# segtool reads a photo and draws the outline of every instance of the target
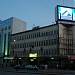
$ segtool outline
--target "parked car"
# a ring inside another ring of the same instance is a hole
[[[27,65],[26,64],[25,69],[32,70],[38,70],[38,69],[37,65]]]
[[[22,66],[18,64],[19,65],[15,65],[14,68],[17,69],[15,68],[19,69],[23,69],[23,67]]]

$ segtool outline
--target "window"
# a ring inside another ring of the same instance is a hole
[[[0,44],[1,42],[1,34],[0,36]]]
[[[24,43],[24,47],[26,47],[26,43]]]
[[[7,27],[5,27],[5,30],[7,30]]]
[[[8,26],[8,29],[11,29],[11,26]]]
[[[38,40],[37,42],[37,48],[38,46]]]
[[[46,46],[46,42],[44,40],[44,46]]]
[[[51,31],[51,35],[53,35],[53,31]]]
[[[49,45],[51,45],[51,40],[49,40]]]
[[[49,35],[47,31],[46,34],[47,37]]]
[[[45,31],[44,33],[44,37],[46,35]]]
[[[41,41],[41,46],[43,46],[43,41]]]
[[[36,33],[32,34],[34,35],[34,38],[36,38]]]
[[[2,28],[2,32],[4,29],[5,28]]]
[[[28,40],[28,36],[27,34],[27,38]]]
[[[50,36],[51,32],[50,29],[48,33]]]
[[[39,46],[41,46],[40,40],[39,42]]]
[[[24,36],[22,34],[22,40],[24,40]]]
[[[54,38],[54,44],[58,43],[57,42],[56,38],[55,40]]]
[[[29,40],[30,38],[30,33],[29,35]]]
[[[33,38],[35,38],[35,35],[33,33]]]
[[[26,40],[26,36],[25,34],[25,38]]]
[[[40,31],[38,34],[40,38]]]
[[[51,45],[53,45],[53,39],[51,39]]]
[[[58,31],[54,30],[54,34],[58,33],[56,32]]]
[[[41,37],[43,37],[43,31],[41,34]]]
[[[46,46],[48,46],[48,42],[50,41],[46,40]]]

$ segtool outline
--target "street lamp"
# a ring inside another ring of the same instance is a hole
[[[16,41],[14,38],[14,43]]]

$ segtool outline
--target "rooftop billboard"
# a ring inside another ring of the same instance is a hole
[[[60,20],[71,21],[75,21],[75,8],[71,7],[63,6],[57,5],[55,15],[56,13],[55,17],[56,15],[56,21]]]

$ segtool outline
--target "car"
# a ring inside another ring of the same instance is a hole
[[[18,64],[14,66],[15,70],[17,68],[18,69],[22,69],[24,68],[20,65]]]
[[[25,69],[32,70],[38,70],[38,69],[37,65],[27,65],[26,64]]]

